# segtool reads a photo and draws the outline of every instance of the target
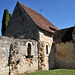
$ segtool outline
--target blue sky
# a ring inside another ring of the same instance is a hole
[[[75,22],[75,0],[18,0],[19,1],[25,5],[31,8],[39,13],[41,13],[40,11],[41,9],[44,11],[42,11],[42,15],[45,17],[57,27],[60,29],[69,27],[74,26]],[[10,13],[12,13],[14,9],[17,2],[17,0],[2,0],[0,2],[0,36],[1,34],[2,20],[4,9],[8,9]]]

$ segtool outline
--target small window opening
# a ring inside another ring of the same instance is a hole
[[[46,54],[48,54],[48,45],[46,45]]]
[[[28,58],[32,57],[31,56],[31,45],[32,44],[28,43],[27,54],[28,54]]]

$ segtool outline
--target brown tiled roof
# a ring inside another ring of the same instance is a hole
[[[43,16],[30,8],[26,6],[19,2],[18,2],[24,9],[27,14],[28,14],[35,24],[41,28],[42,29],[46,30],[46,31],[54,33],[52,29],[58,30],[58,28],[49,21]],[[51,29],[50,30],[50,28],[51,28]]]
[[[74,27],[72,27],[68,28],[59,30],[56,31],[53,37],[54,43],[59,43],[69,41],[74,40],[72,38],[72,34],[74,30]]]

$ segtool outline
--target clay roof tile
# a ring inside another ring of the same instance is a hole
[[[43,29],[49,32],[54,33],[53,29],[54,30],[58,30],[58,28],[49,21],[43,16],[32,9],[26,6],[19,2],[18,2],[23,8],[25,11],[30,17],[36,25],[42,29]]]
[[[59,30],[56,31],[53,37],[54,43],[59,43],[69,41],[73,40],[72,36],[73,30],[74,32],[74,27],[69,27],[71,28],[67,28]]]

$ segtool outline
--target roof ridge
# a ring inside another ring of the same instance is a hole
[[[56,31],[59,31],[69,29],[74,27],[73,25],[72,27],[60,29]]]
[[[18,2],[22,7],[24,10],[30,17],[36,25],[45,30],[49,32],[53,32],[52,33],[54,32],[48,27],[50,27],[54,29],[58,30],[58,28],[54,25],[47,19],[42,15],[34,10],[21,3],[18,1]]]
[[[45,18],[43,15],[30,8],[22,3],[21,3],[18,1],[17,1],[21,6],[21,4],[28,8],[32,10]]]

